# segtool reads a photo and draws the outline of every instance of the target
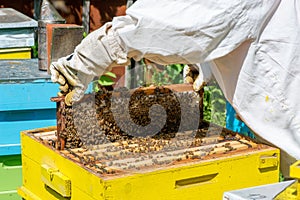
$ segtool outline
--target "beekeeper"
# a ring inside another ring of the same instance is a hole
[[[70,103],[77,101],[83,96],[87,86],[95,76],[99,76],[114,66],[127,64],[130,57],[138,60],[144,58],[159,64],[184,63],[194,64],[199,63],[210,67],[226,98],[234,108],[239,116],[253,131],[257,136],[278,147],[290,156],[282,156],[282,160],[289,158],[300,160],[300,97],[299,93],[300,83],[300,6],[299,0],[193,0],[189,1],[181,0],[172,1],[166,0],[139,0],[128,9],[125,16],[117,17],[97,30],[88,35],[76,48],[72,55],[62,58],[51,65],[52,81],[61,84],[60,90],[67,94],[66,102]],[[201,82],[194,88],[201,87]]]

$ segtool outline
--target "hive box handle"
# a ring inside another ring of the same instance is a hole
[[[177,180],[175,183],[175,188],[179,188],[183,187],[190,186],[197,184],[208,183],[212,181],[212,179],[213,179],[219,174],[217,173],[211,173],[213,174],[208,174],[200,176],[189,178]]]
[[[55,191],[59,194],[64,197],[71,197],[71,180],[60,172],[58,169],[52,168],[49,166],[45,164],[44,163],[41,167],[41,178],[43,183],[50,188]]]

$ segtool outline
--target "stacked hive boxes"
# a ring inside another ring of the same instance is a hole
[[[31,47],[35,45],[35,31],[38,25],[36,21],[21,13],[11,8],[1,8],[0,11],[0,59],[27,59],[31,58]]]
[[[20,139],[20,131],[40,127],[52,125],[56,125],[55,104],[49,101],[51,96],[56,96],[57,86],[51,82],[50,77],[47,72],[39,71],[38,68],[38,59],[25,59],[23,60],[4,60],[0,61],[0,89],[1,93],[0,104],[0,183],[0,199],[10,200],[13,199],[20,199],[16,192],[17,187],[21,185],[22,179],[22,175]]]

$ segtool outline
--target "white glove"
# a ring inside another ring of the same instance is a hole
[[[193,65],[185,65],[183,71],[184,83],[188,83],[193,84],[193,87],[194,91],[198,92],[199,91],[206,85],[206,81],[205,83],[204,78],[201,68],[197,67],[199,66]]]
[[[127,54],[122,49],[118,41],[118,35],[112,30],[110,30],[110,23],[107,23],[99,29],[91,33],[85,38],[82,41],[76,48],[73,54],[69,56],[60,58],[57,62],[53,62],[50,67],[51,79],[52,81],[61,85],[59,89],[62,91],[58,95],[65,95],[65,101],[67,105],[71,105],[73,102],[78,101],[83,97],[89,83],[97,76],[101,76],[105,71],[109,71],[113,66],[124,65],[128,64]]]
[[[65,96],[65,103],[70,106],[72,102],[80,100],[83,96],[86,89],[86,84],[89,84],[87,83],[82,83],[80,79],[84,75],[77,71],[71,68],[71,62],[73,55],[72,53],[70,56],[60,58],[57,62],[55,62],[51,63],[50,68],[51,78],[52,82],[60,84],[60,88],[59,86],[60,91],[57,96]]]

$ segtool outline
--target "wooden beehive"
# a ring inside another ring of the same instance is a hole
[[[38,26],[38,25],[37,21],[36,21],[16,10],[11,8],[0,8],[0,49],[19,48],[31,47],[35,45],[34,43],[35,37],[35,30]]]
[[[101,200],[114,199],[134,200],[139,199],[154,199],[159,200],[168,199],[172,200],[203,199],[210,200],[221,199],[224,192],[231,190],[277,182],[279,177],[279,150],[275,148],[254,142],[237,134],[217,126],[204,126],[200,131],[207,137],[189,137],[195,133],[189,131],[178,133],[176,139],[169,140],[149,138],[138,138],[96,145],[92,148],[71,148],[64,150],[56,150],[52,145],[56,138],[55,132],[56,128],[52,127],[23,131],[21,135],[22,144],[23,184],[17,191],[25,199],[73,199],[97,199]]]
[[[104,91],[100,93],[86,95],[81,102],[70,107],[65,106],[63,98],[53,98],[57,103],[58,127],[49,127],[21,132],[22,147],[23,179],[23,185],[18,189],[18,193],[25,199],[97,199],[101,200],[116,199],[132,200],[141,199],[169,199],[173,200],[192,199],[202,199],[211,200],[220,199],[225,191],[269,183],[277,182],[279,174],[279,150],[256,142],[224,128],[201,120],[201,97],[193,92],[191,85],[184,84],[159,87],[151,87],[128,90],[121,88],[112,92]],[[148,131],[149,123],[150,118],[150,130],[152,123],[162,129],[154,133],[142,134]],[[158,109],[148,109],[159,103],[163,112]],[[129,128],[136,127],[131,122],[140,126],[131,133]],[[121,127],[129,132],[122,131]],[[157,113],[160,118],[155,118]]]

